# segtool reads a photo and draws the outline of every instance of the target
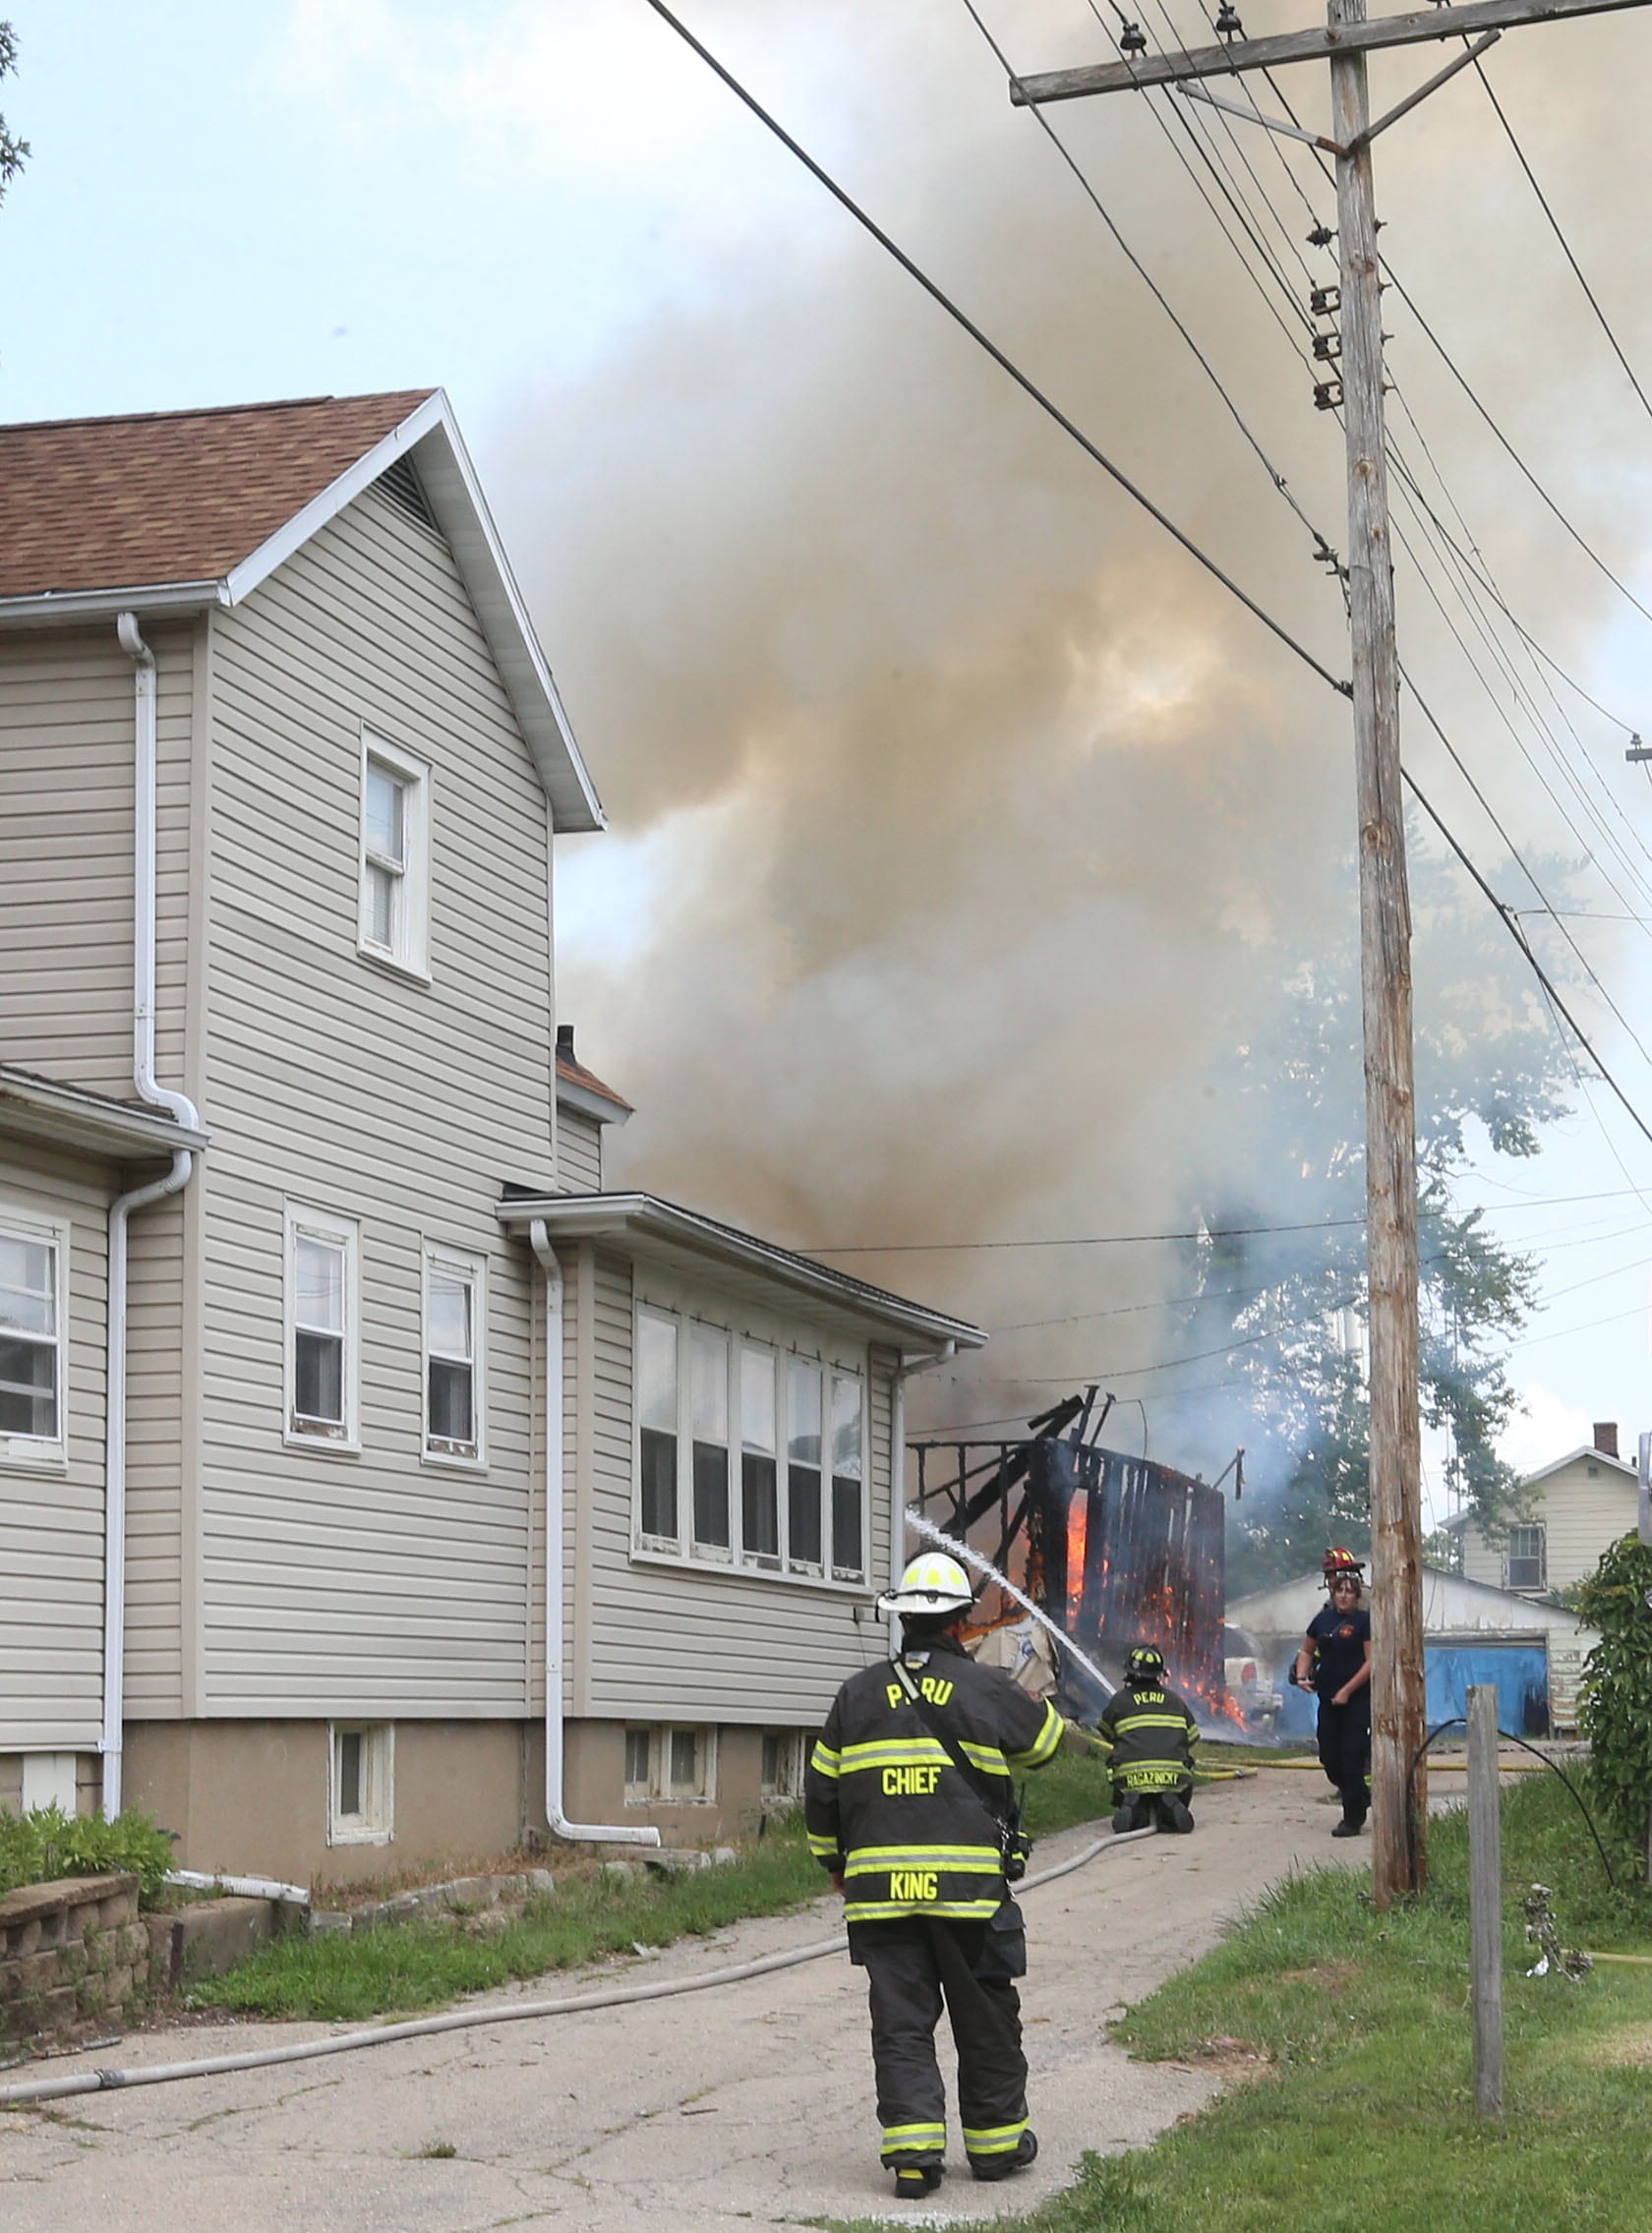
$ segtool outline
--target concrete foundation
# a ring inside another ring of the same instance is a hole
[[[442,1877],[474,1870],[547,1831],[543,1782],[544,1736],[541,1723],[397,1722],[393,1727],[393,1793],[387,1837],[374,1842],[329,1842],[328,1731],[324,1721],[222,1721],[187,1724],[138,1723],[126,1728],[125,1800],[176,1834],[173,1865],[200,1872],[260,1876],[316,1888],[425,1873]],[[565,1726],[565,1809],[573,1820],[602,1825],[652,1824],[667,1847],[706,1847],[753,1832],[762,1816],[783,1811],[796,1800],[762,1790],[763,1730],[726,1725],[715,1732],[716,1774],[706,1798],[627,1803],[624,1785],[625,1725],[620,1721],[571,1721]]]

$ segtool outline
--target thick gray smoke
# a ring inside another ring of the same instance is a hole
[[[1266,1039],[1279,998],[1282,943],[1331,936],[1346,918],[1353,809],[1347,708],[1182,556],[830,206],[799,226],[785,159],[723,94],[709,129],[750,141],[751,207],[580,384],[526,390],[486,451],[509,536],[615,826],[580,878],[648,834],[646,890],[617,868],[610,933],[593,921],[563,948],[561,998],[587,1059],[639,1105],[610,1170],[801,1246],[1157,1231],[1185,1206],[1188,1172],[1242,1157],[1232,1192],[1267,1202],[1266,1145],[1229,1128],[1215,1082],[1234,1043]],[[961,10],[856,11],[856,69],[817,100],[768,9],[702,7],[694,21],[926,265],[1179,520],[1339,674],[1347,663],[1339,599],[1192,360],[1003,85]],[[1652,429],[1618,410],[1621,379],[1574,310],[1573,284],[1517,197],[1526,192],[1470,79],[1380,145],[1388,250],[1453,347],[1616,563],[1634,564],[1635,475],[1652,457]],[[1106,101],[1054,116],[1332,542],[1342,542],[1340,432],[1140,101]],[[1633,345],[1645,327],[1622,256],[1647,257],[1597,206],[1601,180],[1633,164],[1631,108],[1600,62],[1645,35],[1622,24],[1521,34],[1497,77]],[[1564,655],[1586,662],[1601,598],[1449,392],[1396,303],[1394,361],[1499,567]],[[1151,1303],[1178,1279],[1172,1252],[1142,1248],[841,1258],[847,1267],[995,1326]],[[914,1418],[936,1425],[1032,1409],[1089,1374],[1125,1373],[1163,1354],[1166,1323],[1153,1309],[1006,1337],[961,1380],[917,1382]],[[1000,5],[993,23],[1027,69],[1108,53],[1085,9]],[[1452,669],[1420,591],[1402,586],[1409,646],[1479,757],[1508,751]],[[1268,142],[1253,128],[1242,143],[1317,279],[1334,276]],[[1170,1376],[1148,1389],[1156,1456],[1208,1463],[1196,1412],[1173,1417]],[[1434,49],[1378,69],[1378,106],[1437,67]],[[1407,751],[1456,815],[1464,798],[1413,724]],[[1542,827],[1542,798],[1498,776],[1517,831]],[[1331,190],[1292,156],[1317,212],[1333,217]],[[1314,114],[1324,88],[1299,71],[1287,89]],[[1252,31],[1297,20],[1283,8],[1245,12]]]

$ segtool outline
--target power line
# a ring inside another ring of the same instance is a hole
[[[991,358],[993,362],[1206,570],[1307,666],[1340,695],[1352,697],[1352,683],[1337,678],[1161,510],[896,242],[800,145],[661,0],[645,1],[738,99],[956,323]]]
[[[1474,67],[1493,109],[1575,276],[1642,408],[1652,417],[1652,406],[1624,353],[1545,195],[1486,74],[1483,64],[1477,58]]]

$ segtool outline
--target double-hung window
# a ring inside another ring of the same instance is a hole
[[[430,776],[425,764],[371,735],[363,741],[360,849],[359,951],[421,977],[428,971],[428,889]]]
[[[65,1455],[64,1385],[64,1292],[69,1247],[67,1227],[29,1218],[16,1219],[0,1208],[0,1461],[24,1464],[59,1464]]]
[[[636,1549],[806,1579],[863,1582],[866,1574],[865,1384],[862,1376],[697,1322],[678,1312],[644,1303],[635,1319]]]
[[[357,1442],[359,1334],[359,1229],[354,1222],[289,1205],[286,1213],[286,1439],[352,1448]]]
[[[726,1559],[732,1554],[729,1425],[729,1337],[724,1332],[695,1323],[689,1336],[692,1465],[692,1546],[696,1555]]]
[[[485,1403],[483,1381],[486,1320],[485,1269],[483,1263],[431,1248],[425,1254],[425,1455],[432,1460],[482,1463],[485,1457]]]
[[[1505,1561],[1506,1577],[1504,1586],[1511,1590],[1541,1590],[1546,1584],[1546,1526],[1529,1524],[1509,1528]]]

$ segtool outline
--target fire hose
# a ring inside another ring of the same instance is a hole
[[[536,2020],[673,1997],[744,1981],[846,1951],[848,1932],[841,1930],[829,1937],[787,1952],[682,1977],[644,1984],[609,1987],[592,1993],[510,2006],[466,2010],[302,2042],[167,2064],[98,2069],[0,2087],[0,2109],[91,2093],[281,2065],[481,2026]],[[1099,1837],[1071,1857],[1026,1878],[1017,1891],[1032,1891],[1062,1878],[1109,1851],[1154,1836],[1152,1829]]]

